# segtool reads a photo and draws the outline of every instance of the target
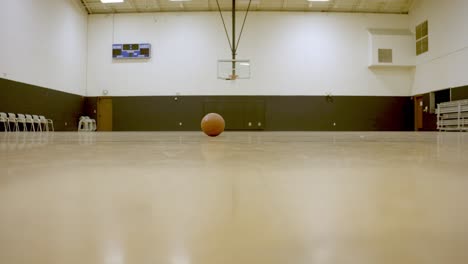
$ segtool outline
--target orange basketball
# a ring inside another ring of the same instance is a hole
[[[202,118],[201,124],[201,128],[204,133],[209,136],[214,137],[218,136],[220,134],[224,131],[225,126],[225,122],[222,116],[216,113],[210,113],[206,115]]]

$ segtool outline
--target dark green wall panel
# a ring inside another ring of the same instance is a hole
[[[468,99],[468,86],[464,86],[462,87],[452,88],[451,90],[451,94],[452,100],[459,100]]]
[[[460,87],[453,88],[440,90],[438,91],[432,92],[435,99],[435,103],[436,103],[435,107],[437,108],[437,103],[446,102],[451,100],[452,101],[468,99],[468,86],[464,86]],[[422,131],[437,131],[437,115],[434,113],[423,112],[423,126]],[[424,107],[430,107],[430,101],[431,93],[423,94],[423,101]]]
[[[86,97],[84,98],[83,115],[86,116],[87,116],[93,119],[97,120],[97,101],[98,97]]]
[[[402,131],[413,130],[413,105],[410,97],[356,96],[338,96],[331,98],[323,96],[184,96],[180,97],[168,96],[131,96],[129,97],[113,97],[113,125],[114,131],[191,131],[200,129],[200,121],[206,113],[217,111],[224,115],[227,123],[227,129],[236,130],[246,130],[250,129],[276,131]],[[0,112],[42,114],[55,120],[57,130],[76,130],[79,116],[86,115],[96,119],[97,97],[84,97],[4,79],[0,79]]]
[[[267,130],[302,130],[339,131],[364,131],[383,130],[387,131],[398,130],[410,130],[412,123],[412,112],[410,99],[406,97],[376,97],[354,96],[339,96],[328,99],[322,96],[284,97],[272,97],[267,104]]]
[[[327,99],[323,96],[188,96],[178,97],[166,96],[143,96],[139,97],[113,97],[113,122],[115,131],[153,131],[166,130],[170,131],[199,130],[200,121],[204,114],[218,108],[221,112],[225,111],[227,128],[233,130],[260,129],[256,126],[261,120],[261,129],[273,131],[292,131],[296,130],[307,131],[402,131],[412,130],[413,124],[413,109],[411,98],[405,97],[341,96]],[[252,120],[253,127],[246,125]]]
[[[227,98],[215,99],[217,98],[210,99],[206,99],[203,105],[203,114],[211,113],[213,112],[222,115],[226,123],[226,130],[263,130],[265,127],[265,101],[258,99],[237,97],[234,99]]]
[[[53,119],[56,131],[72,131],[77,130],[78,120],[83,111],[84,97],[77,95],[54,90],[32,85],[0,78],[0,112],[11,112],[15,113],[44,115],[48,118]]]

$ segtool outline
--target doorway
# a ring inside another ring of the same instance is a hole
[[[98,98],[97,111],[97,130],[100,131],[112,131],[113,129],[113,124],[112,120],[113,120],[112,102],[112,98]]]
[[[414,96],[414,125],[415,131],[418,131],[422,129],[423,127],[423,96],[421,95],[419,96]]]

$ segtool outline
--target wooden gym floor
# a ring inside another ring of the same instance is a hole
[[[99,133],[0,133],[0,263],[11,264],[290,264],[415,264],[468,263],[468,134],[458,133],[373,132],[339,133],[315,132],[227,132],[216,138],[209,138],[197,132]]]

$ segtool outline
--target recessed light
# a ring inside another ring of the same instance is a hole
[[[124,0],[101,0],[102,3],[120,3],[124,2]]]

